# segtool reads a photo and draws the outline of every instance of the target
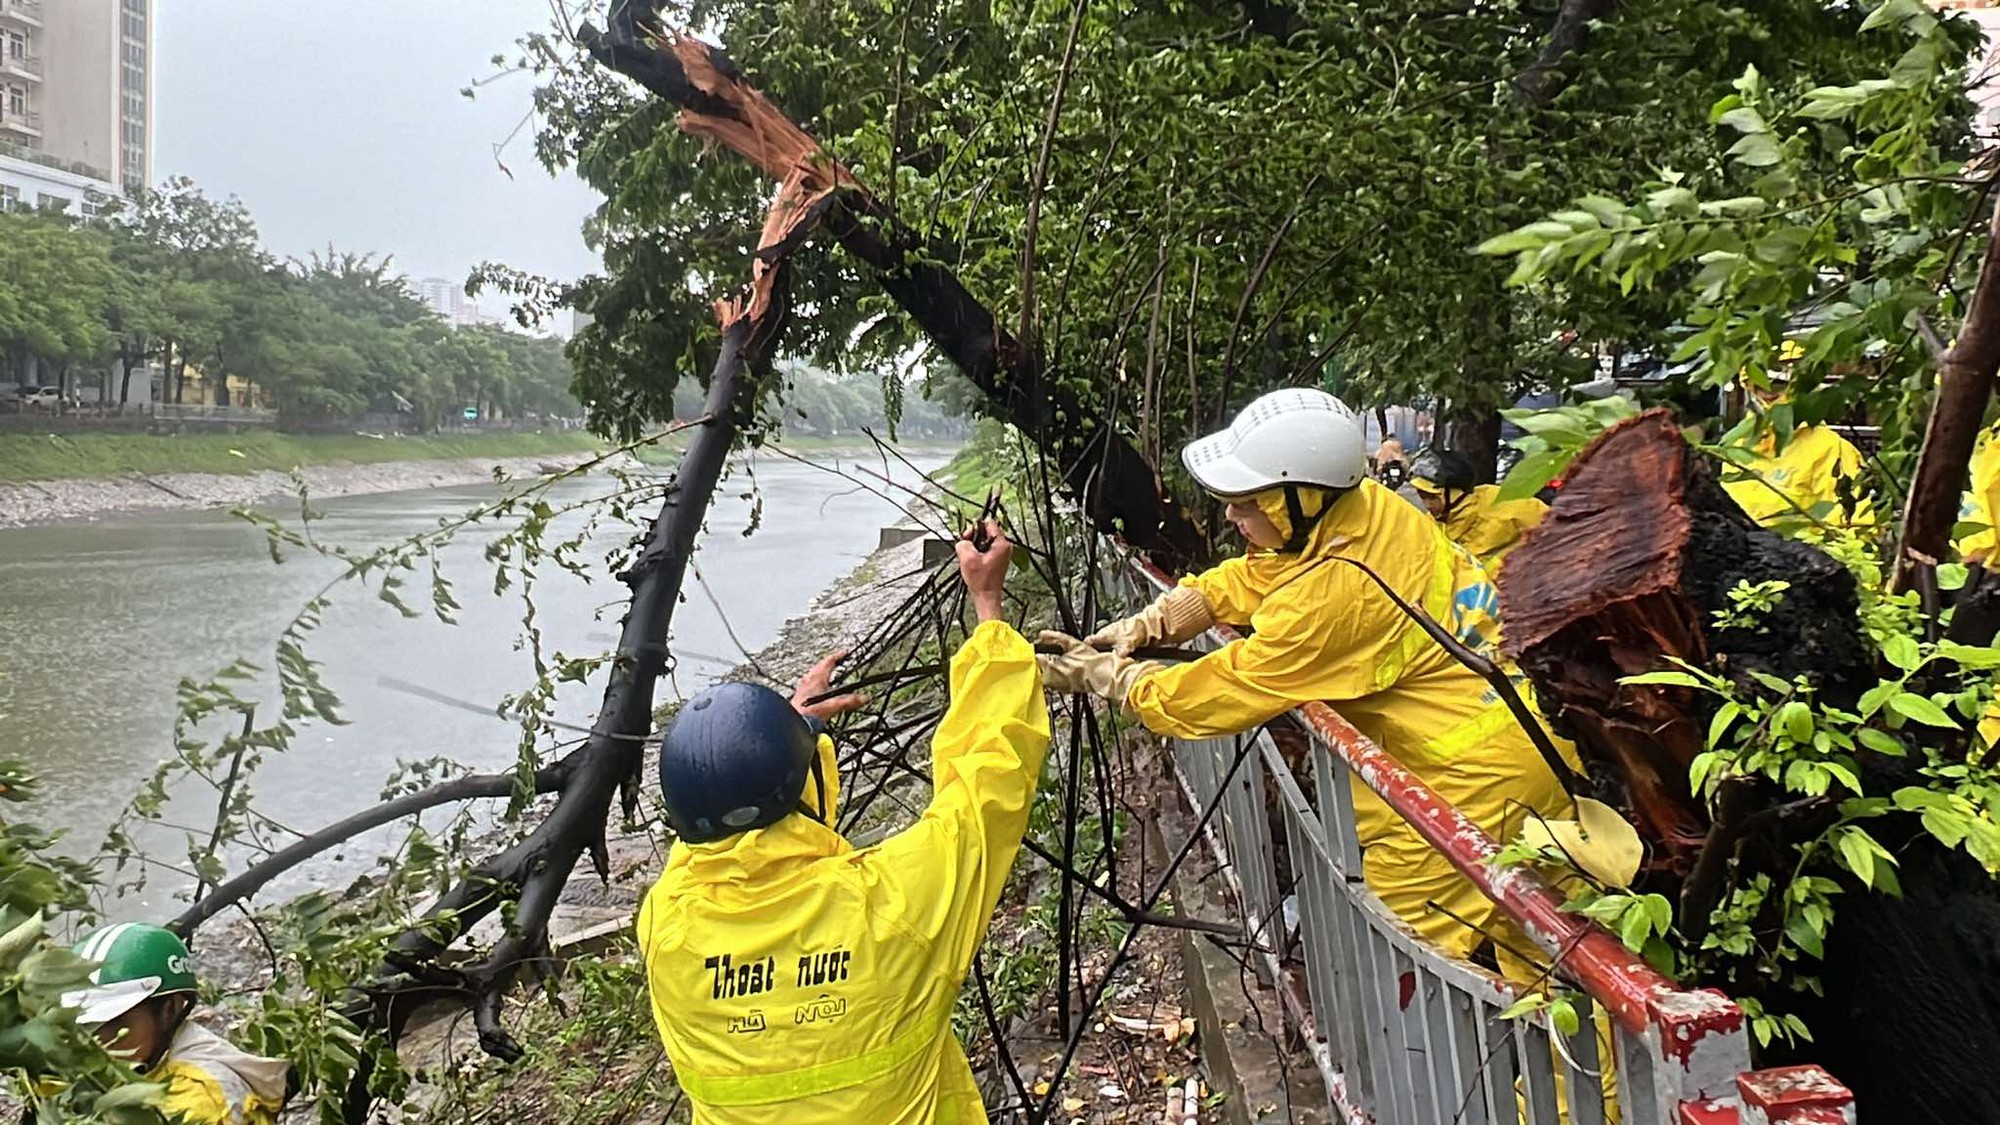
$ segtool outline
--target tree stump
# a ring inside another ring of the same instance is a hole
[[[1760,778],[1726,781],[1712,807],[1690,790],[1688,765],[1704,748],[1716,697],[1676,685],[1621,685],[1621,677],[1667,668],[1674,658],[1750,685],[1752,672],[1806,677],[1823,703],[1847,708],[1878,679],[1875,661],[1858,627],[1856,582],[1845,568],[1817,549],[1761,529],[1719,488],[1713,468],[1687,445],[1669,413],[1654,410],[1613,427],[1577,457],[1548,516],[1508,557],[1498,579],[1506,652],[1529,678],[1550,721],[1576,741],[1602,798],[1630,813],[1652,849],[1643,888],[1679,897],[1681,933],[1697,942],[1728,886],[1762,871],[1782,885],[1798,862],[1797,844],[1833,824],[1833,801],[1803,802]],[[1801,966],[1820,977],[1824,996],[1763,988],[1756,979],[1687,981],[1753,995],[1806,1021],[1816,1040],[1760,1053],[1760,1063],[1818,1062],[1856,1092],[1863,1121],[2000,1123],[2000,890],[1964,852],[1943,847],[1910,816],[1869,820],[1868,827],[1899,859],[1904,898],[1875,894],[1846,876],[1822,962]],[[1738,582],[1789,582],[1780,604],[1747,627],[1719,627],[1714,616]],[[1908,759],[1862,758],[1863,784],[1876,796],[1919,781]]]
[[[1656,844],[1655,867],[1685,877],[1709,832],[1710,816],[1688,787],[1688,766],[1703,749],[1715,698],[1686,688],[1620,684],[1622,677],[1669,668],[1673,659],[1740,677],[1757,670],[1783,677],[1809,675],[1831,703],[1850,704],[1872,680],[1872,664],[1856,623],[1856,583],[1842,566],[1816,549],[1761,529],[1723,492],[1708,464],[1688,447],[1669,413],[1658,409],[1620,423],[1577,456],[1547,517],[1508,558],[1498,580],[1505,651],[1531,679],[1549,720],[1574,739],[1607,799],[1632,811],[1643,834]],[[1779,605],[1753,628],[1715,628],[1713,616],[1738,582],[1790,582]]]

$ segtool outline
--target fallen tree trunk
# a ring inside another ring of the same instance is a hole
[[[1688,772],[1716,708],[1715,697],[1688,688],[1624,685],[1618,680],[1684,662],[1744,677],[1755,670],[1788,679],[1801,674],[1815,678],[1829,702],[1851,704],[1874,678],[1855,618],[1857,594],[1852,576],[1830,557],[1760,528],[1719,488],[1712,469],[1686,445],[1670,413],[1654,410],[1614,427],[1576,459],[1548,516],[1509,557],[1498,579],[1506,651],[1529,676],[1550,719],[1577,740],[1597,779],[1636,814],[1641,832],[1660,847],[1652,864],[1680,879],[1688,874],[1711,829],[1710,816],[1689,788]],[[1790,582],[1779,606],[1752,629],[1714,629],[1711,617],[1739,582]]]
[[[1061,468],[1068,486],[1098,530],[1118,533],[1171,569],[1200,555],[1202,536],[1166,493],[1156,469],[1122,432],[1057,380],[1041,363],[1033,341],[1018,341],[942,262],[945,255],[930,247],[768,99],[745,82],[736,67],[718,50],[692,37],[639,22],[652,19],[651,4],[619,0],[608,17],[608,32],[585,24],[577,36],[597,60],[682,108],[679,128],[735,151],[777,181],[785,181],[802,168],[816,169],[838,186],[824,217],[824,228],[866,267],[880,285],[1006,418],[1036,441]]]
[[[786,181],[767,218],[748,299],[717,302],[723,337],[709,383],[705,418],[677,465],[642,551],[620,579],[633,591],[596,721],[584,747],[565,759],[555,804],[532,832],[515,845],[479,863],[392,943],[376,980],[362,987],[363,1001],[349,1009],[358,1024],[382,1030],[393,1045],[414,1009],[439,998],[470,999],[481,1047],[510,1061],[522,1053],[499,1022],[505,996],[520,972],[539,973],[548,960],[548,924],[562,889],[586,852],[599,878],[609,877],[606,834],[612,804],[622,790],[633,801],[653,724],[654,688],[667,663],[667,642],[683,579],[712,496],[742,423],[752,417],[789,304],[782,272],[786,256],[812,230],[823,208],[829,186],[803,169]],[[476,966],[462,970],[441,968],[436,960],[472,927],[510,901],[516,903],[503,934]],[[344,1115],[349,1122],[365,1121],[374,1096],[370,1061],[365,1055],[349,1086]]]
[[[1752,673],[1807,680],[1821,704],[1847,708],[1879,678],[1856,615],[1858,590],[1851,574],[1821,551],[1758,528],[1720,489],[1710,466],[1685,444],[1671,415],[1655,410],[1618,425],[1578,456],[1547,518],[1509,556],[1498,580],[1506,650],[1530,678],[1551,721],[1575,739],[1605,798],[1627,809],[1653,848],[1641,888],[1679,898],[1678,927],[1686,946],[1697,948],[1727,891],[1762,873],[1782,889],[1801,866],[1800,846],[1838,822],[1840,792],[1805,800],[1758,776],[1732,776],[1709,802],[1690,790],[1688,766],[1704,748],[1717,697],[1678,685],[1619,683],[1622,677],[1668,668],[1674,659],[1735,680],[1745,693],[1760,690]],[[1823,1066],[1856,1092],[1864,1119],[1918,1122],[2000,1122],[2000,988],[2000,889],[1963,851],[1944,847],[1910,815],[1892,814],[1866,823],[1898,859],[1903,898],[1873,892],[1822,862],[1812,872],[1840,878],[1843,890],[1821,962],[1799,962],[1794,971],[1817,975],[1824,996],[1785,989],[1746,964],[1704,981],[1805,1019],[1815,1041],[1763,1052],[1762,1065],[1808,1060]],[[1715,617],[1739,582],[1789,582],[1778,605],[1749,625],[1723,627]],[[1871,796],[1922,782],[1907,759],[1863,755],[1860,779]],[[1948,749],[1954,732],[1924,730]],[[1764,917],[1759,935],[1783,924]]]

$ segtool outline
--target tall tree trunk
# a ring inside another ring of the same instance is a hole
[[[1990,219],[1989,241],[1968,311],[1955,342],[1943,356],[1938,373],[1937,390],[1903,518],[1894,571],[1895,589],[1908,589],[1921,566],[1945,559],[1968,478],[1967,470],[2000,364],[2000,207]]]
[[[1477,406],[1459,407],[1455,405],[1444,422],[1441,443],[1444,447],[1460,453],[1471,462],[1477,483],[1491,483],[1496,475],[1501,419],[1497,409]]]

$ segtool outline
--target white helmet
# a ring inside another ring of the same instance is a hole
[[[1186,445],[1182,460],[1200,487],[1221,497],[1240,497],[1287,484],[1316,486],[1342,490],[1355,487],[1367,473],[1364,430],[1358,415],[1339,399],[1317,389],[1293,388],[1266,393],[1245,407],[1228,428]]]

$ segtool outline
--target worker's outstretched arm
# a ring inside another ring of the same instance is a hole
[[[1256,622],[1256,635],[1234,641],[1192,662],[1158,669],[1132,682],[1120,703],[1149,730],[1169,737],[1198,739],[1224,736],[1252,729],[1305,702],[1351,700],[1378,689],[1373,649],[1401,623],[1383,598],[1365,598],[1346,568],[1321,568],[1266,603]]]
[[[915,825],[873,849],[868,858],[877,879],[897,890],[900,920],[933,943],[935,957],[953,976],[962,976],[979,945],[1020,845],[1051,736],[1039,669],[1031,645],[1001,619],[999,585],[1004,580],[1008,545],[996,535],[986,552],[961,543],[961,571],[982,621],[952,661],[949,707],[933,739],[933,800]]]

